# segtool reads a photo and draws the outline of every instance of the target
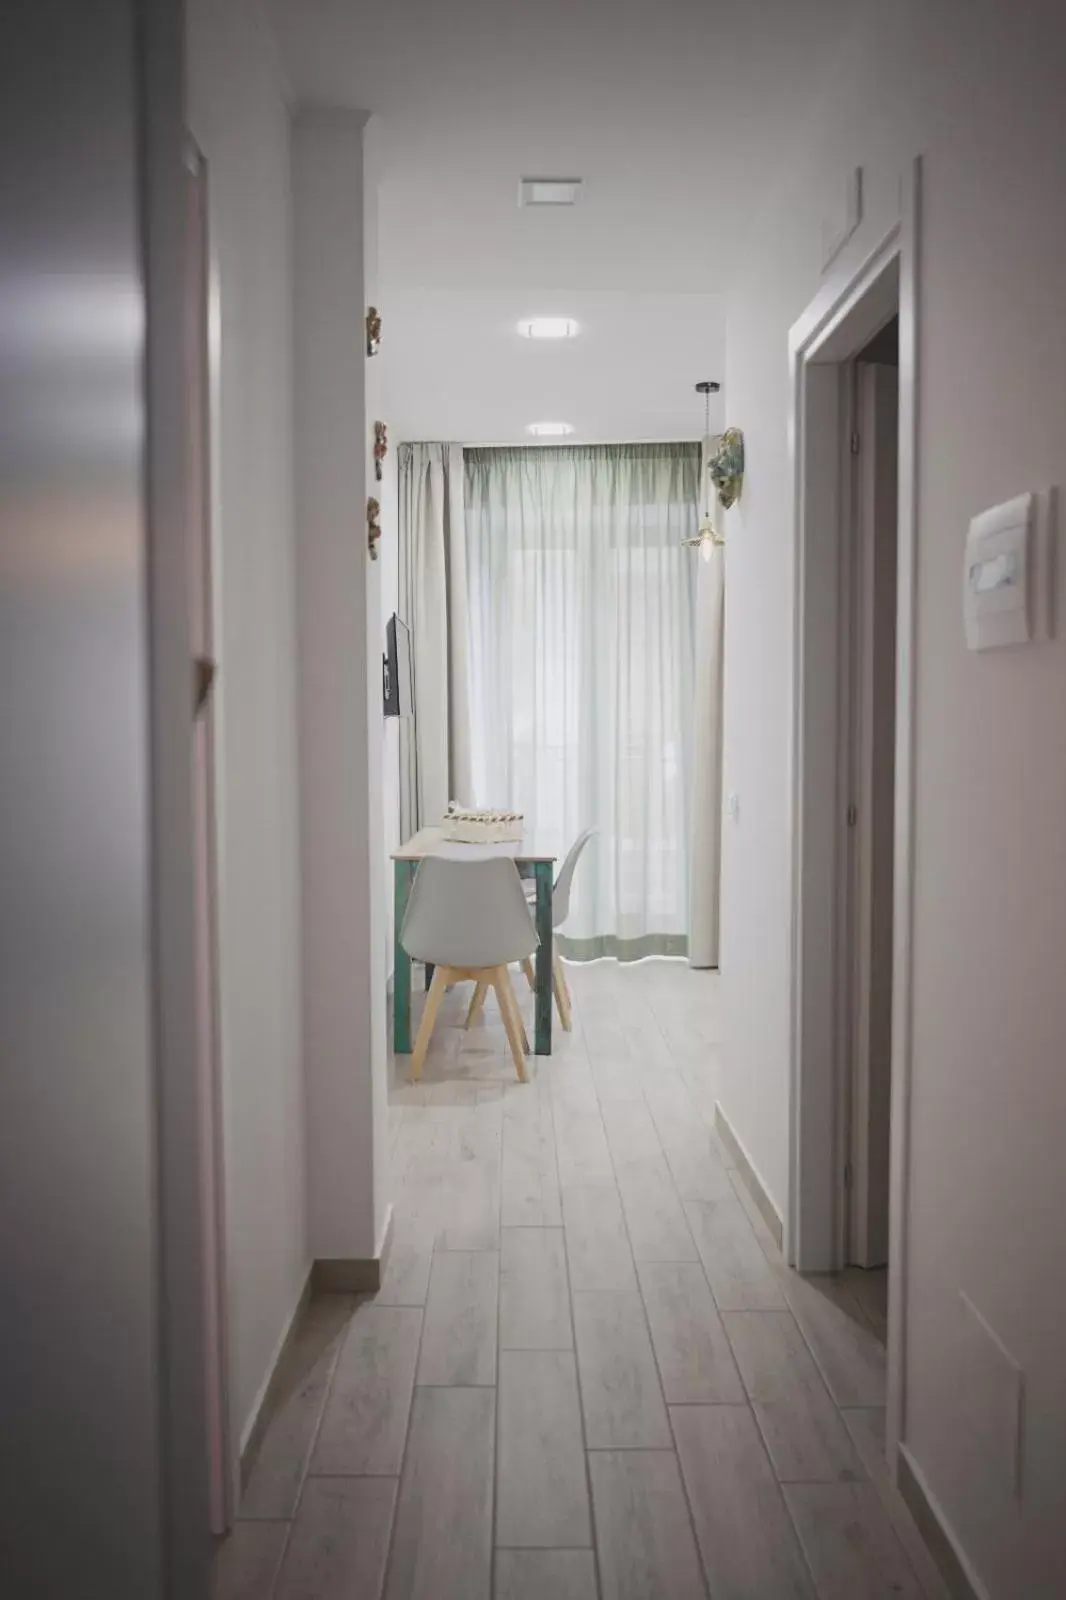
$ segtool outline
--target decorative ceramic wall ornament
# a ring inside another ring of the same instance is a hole
[[[377,544],[381,537],[380,514],[381,510],[379,501],[373,497],[369,497],[367,503],[366,513],[367,519],[368,547],[371,560],[378,560]]]
[[[382,332],[382,318],[376,307],[371,306],[368,310],[366,318],[366,346],[367,356],[371,357],[377,354],[380,348]]]
[[[380,482],[383,476],[383,462],[388,452],[387,427],[384,422],[376,421],[374,425],[375,439],[373,451],[376,479]]]
[[[716,449],[709,461],[708,468],[722,505],[726,509],[731,508],[741,494],[744,474],[744,445],[742,431],[736,428],[727,428],[719,438]]]

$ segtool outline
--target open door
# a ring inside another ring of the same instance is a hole
[[[848,1255],[851,1264],[871,1269],[887,1265],[889,1230],[894,828],[897,568],[898,370],[894,365],[860,359],[856,363],[854,451],[856,530],[852,616],[853,672],[851,851],[851,945],[853,960],[851,1041],[852,1093]]]
[[[204,1278],[202,1288],[211,1533],[223,1535],[232,1520],[227,1390],[227,1332],[225,1291],[224,1208],[219,1039],[214,687],[215,677],[211,526],[209,345],[209,271],[206,169],[201,153],[190,142],[187,152],[187,244],[185,339],[188,417],[188,548],[193,658],[190,690],[194,740],[197,1004],[201,1156]]]

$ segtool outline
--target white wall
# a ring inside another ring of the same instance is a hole
[[[374,130],[367,130],[367,158],[361,112],[301,110],[293,122],[295,418],[300,658],[300,760],[303,886],[304,1002],[310,1240],[316,1260],[367,1260],[379,1254],[385,1217],[385,938],[381,769],[381,563],[368,556],[365,509],[372,482],[373,363],[365,359],[364,310],[374,293],[376,176],[369,169]]]
[[[388,1159],[387,1029],[388,1025],[387,979],[391,969],[388,935],[392,920],[392,889],[382,877],[381,865],[385,856],[388,741],[383,727],[381,658],[382,652],[383,572],[380,542],[377,561],[367,562],[365,621],[366,662],[368,834],[366,843],[369,892],[368,909],[370,948],[367,1063],[370,1079],[369,1111],[373,1132],[373,1255],[381,1257],[391,1214],[391,1175]],[[362,189],[364,241],[363,264],[365,301],[382,308],[379,207],[384,165],[381,118],[369,116],[363,134]],[[363,364],[366,423],[363,462],[368,493],[378,488],[373,468],[373,422],[384,415],[383,361],[380,354]],[[390,535],[396,547],[396,521],[389,530],[384,481],[376,497],[382,506],[382,541]]]
[[[288,113],[273,50],[253,0],[189,0],[189,122],[208,164],[219,345],[217,350],[216,541],[219,559],[220,917],[232,1419],[237,1438],[242,1438],[310,1268],[304,1196],[304,1120],[302,1072],[291,415],[291,217]]]
[[[382,746],[382,783],[386,928],[386,973],[391,981],[393,963],[392,952],[394,920],[393,868],[390,856],[400,843],[399,745],[401,724],[398,718],[383,719]],[[397,439],[393,438],[384,464],[383,477],[377,491],[382,507],[381,573],[381,649],[385,644],[385,627],[389,617],[398,609],[399,599]],[[381,361],[387,361],[387,347],[383,346]]]
[[[917,662],[915,1009],[904,1438],[993,1600],[1055,1594],[1066,1560],[1061,1481],[1066,1402],[1060,1367],[1066,1284],[1055,1270],[1058,1220],[1066,1209],[1063,950],[1066,946],[1066,632],[1054,644],[975,658],[964,650],[959,577],[966,523],[977,510],[1027,489],[1066,481],[1066,146],[1060,130],[1064,27],[1051,0],[1013,11],[991,5],[930,7],[908,0],[863,20],[795,138],[777,195],[754,228],[728,305],[726,387],[728,421],[745,429],[748,467],[743,503],[728,520],[725,788],[740,793],[740,821],[724,823],[722,948],[727,1032],[720,1099],[779,1207],[787,1200],[788,663],[792,519],[787,440],[787,331],[819,286],[820,219],[850,166],[865,166],[870,218],[853,247],[858,254],[896,204],[897,175],[915,152],[924,154]],[[1005,1445],[974,1439],[960,1395],[960,1290],[965,1290],[1025,1372],[1027,1408],[1022,1499],[1013,1502],[1001,1479]]]

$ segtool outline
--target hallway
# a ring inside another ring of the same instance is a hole
[[[621,968],[609,963],[570,969],[576,1028],[517,1085],[496,1015],[464,1035],[465,986],[449,996],[420,1087],[394,1074],[391,1095],[394,1233],[383,1290],[362,1302],[340,1296],[315,1300],[283,1366],[281,1396],[249,1481],[236,1530],[220,1554],[216,1600],[540,1600],[640,1600],[931,1597],[946,1593],[883,1468],[884,1333],[875,1275],[812,1284],[791,1274],[713,1129],[720,979],[673,962]]]

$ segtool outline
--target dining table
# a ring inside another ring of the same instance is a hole
[[[512,858],[521,877],[533,881],[535,887],[534,914],[538,943],[534,958],[535,986],[535,1055],[551,1055],[552,1046],[553,994],[553,885],[557,854],[539,850],[531,834],[519,840],[479,843],[451,841],[442,827],[428,827],[420,830],[393,854],[395,927],[394,944],[393,1045],[395,1055],[410,1054],[412,1047],[411,1012],[412,988],[412,961],[402,946],[400,936],[411,890],[419,864],[427,855],[442,854],[452,859],[482,860],[491,855]],[[432,966],[426,966],[425,986],[428,991],[432,978]]]

